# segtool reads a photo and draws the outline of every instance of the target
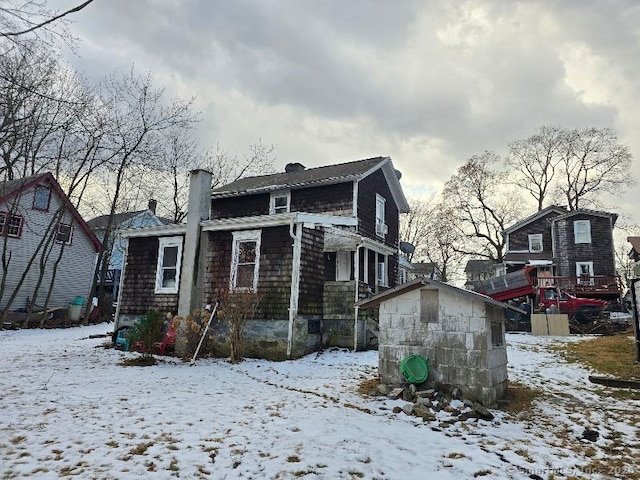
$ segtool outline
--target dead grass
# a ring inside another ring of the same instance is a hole
[[[535,400],[544,394],[540,391],[532,388],[524,384],[514,381],[510,381],[508,385],[507,391],[499,408],[504,411],[511,414],[516,415],[521,413],[530,411],[532,405]]]
[[[157,364],[155,357],[151,356],[138,356],[131,358],[127,358],[121,361],[118,365],[125,366],[142,366],[140,367],[152,366]]]
[[[368,379],[361,383],[358,388],[358,393],[362,395],[368,395],[372,392],[375,391],[380,383],[379,378],[374,378],[372,379]]]
[[[609,375],[621,380],[640,380],[640,364],[635,362],[636,357],[635,344],[632,334],[626,333],[600,337],[590,340],[553,347],[554,350],[564,356],[567,361],[573,363],[580,363],[592,368],[602,375]],[[609,396],[623,400],[640,400],[640,390],[602,387],[599,391],[602,395]]]

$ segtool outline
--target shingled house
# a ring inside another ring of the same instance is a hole
[[[310,169],[298,164],[289,164],[283,173],[245,178],[211,191],[211,174],[201,170],[192,172],[187,223],[124,231],[128,245],[117,314],[117,326],[131,322],[152,307],[184,315],[215,300],[220,291],[256,291],[261,299],[257,317],[248,323],[245,336],[245,354],[254,357],[287,358],[298,357],[316,349],[323,343],[345,340],[361,345],[367,341],[364,323],[354,305],[357,300],[397,285],[399,213],[408,212],[409,207],[399,182],[400,176],[389,157],[378,157],[358,161]]]
[[[569,211],[563,207],[550,206],[526,218],[504,231],[507,246],[504,261],[507,273],[529,266],[535,267],[534,275],[539,285],[554,284],[571,293],[581,296],[590,296],[608,299],[614,299],[620,296],[620,286],[616,275],[613,231],[617,218],[617,214],[607,212],[583,209]]]

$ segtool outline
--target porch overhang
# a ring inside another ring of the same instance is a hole
[[[199,223],[203,231],[217,231],[251,229],[281,226],[295,224],[302,224],[307,227],[313,228],[316,226],[357,226],[357,219],[352,217],[347,217],[316,214],[301,212],[289,213],[222,219],[206,220]]]
[[[153,236],[158,237],[165,236],[182,235],[186,234],[187,224],[170,224],[168,225],[162,225],[149,227],[125,229],[117,231],[123,238],[144,237],[149,237]]]
[[[359,247],[364,247],[370,250],[386,255],[392,255],[397,253],[394,248],[367,237],[362,236],[354,232],[329,226],[325,231],[325,240],[323,250],[325,252],[348,251],[354,251]]]

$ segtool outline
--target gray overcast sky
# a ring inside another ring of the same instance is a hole
[[[634,154],[634,175],[640,179],[640,2],[633,0],[490,1],[252,0],[98,0],[73,17],[72,31],[80,38],[79,58],[70,59],[79,70],[94,78],[135,65],[142,71],[152,69],[158,86],[166,85],[171,92],[187,98],[194,95],[203,114],[202,137],[204,142],[240,153],[259,139],[277,146],[278,167],[296,160],[309,167],[389,154],[404,175],[403,183],[409,196],[436,191],[469,156],[489,149],[504,155],[508,142],[529,136],[542,125],[611,127]],[[632,203],[637,209],[640,187],[614,203],[621,213],[632,213]],[[78,1],[60,0],[51,4],[62,8]]]

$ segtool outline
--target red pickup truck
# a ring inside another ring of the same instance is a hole
[[[601,316],[607,303],[606,301],[599,299],[576,297],[555,287],[544,287],[539,289],[539,305],[543,306],[545,310],[550,309],[556,309],[560,313],[566,313],[570,318],[574,318],[579,322],[586,322]]]

